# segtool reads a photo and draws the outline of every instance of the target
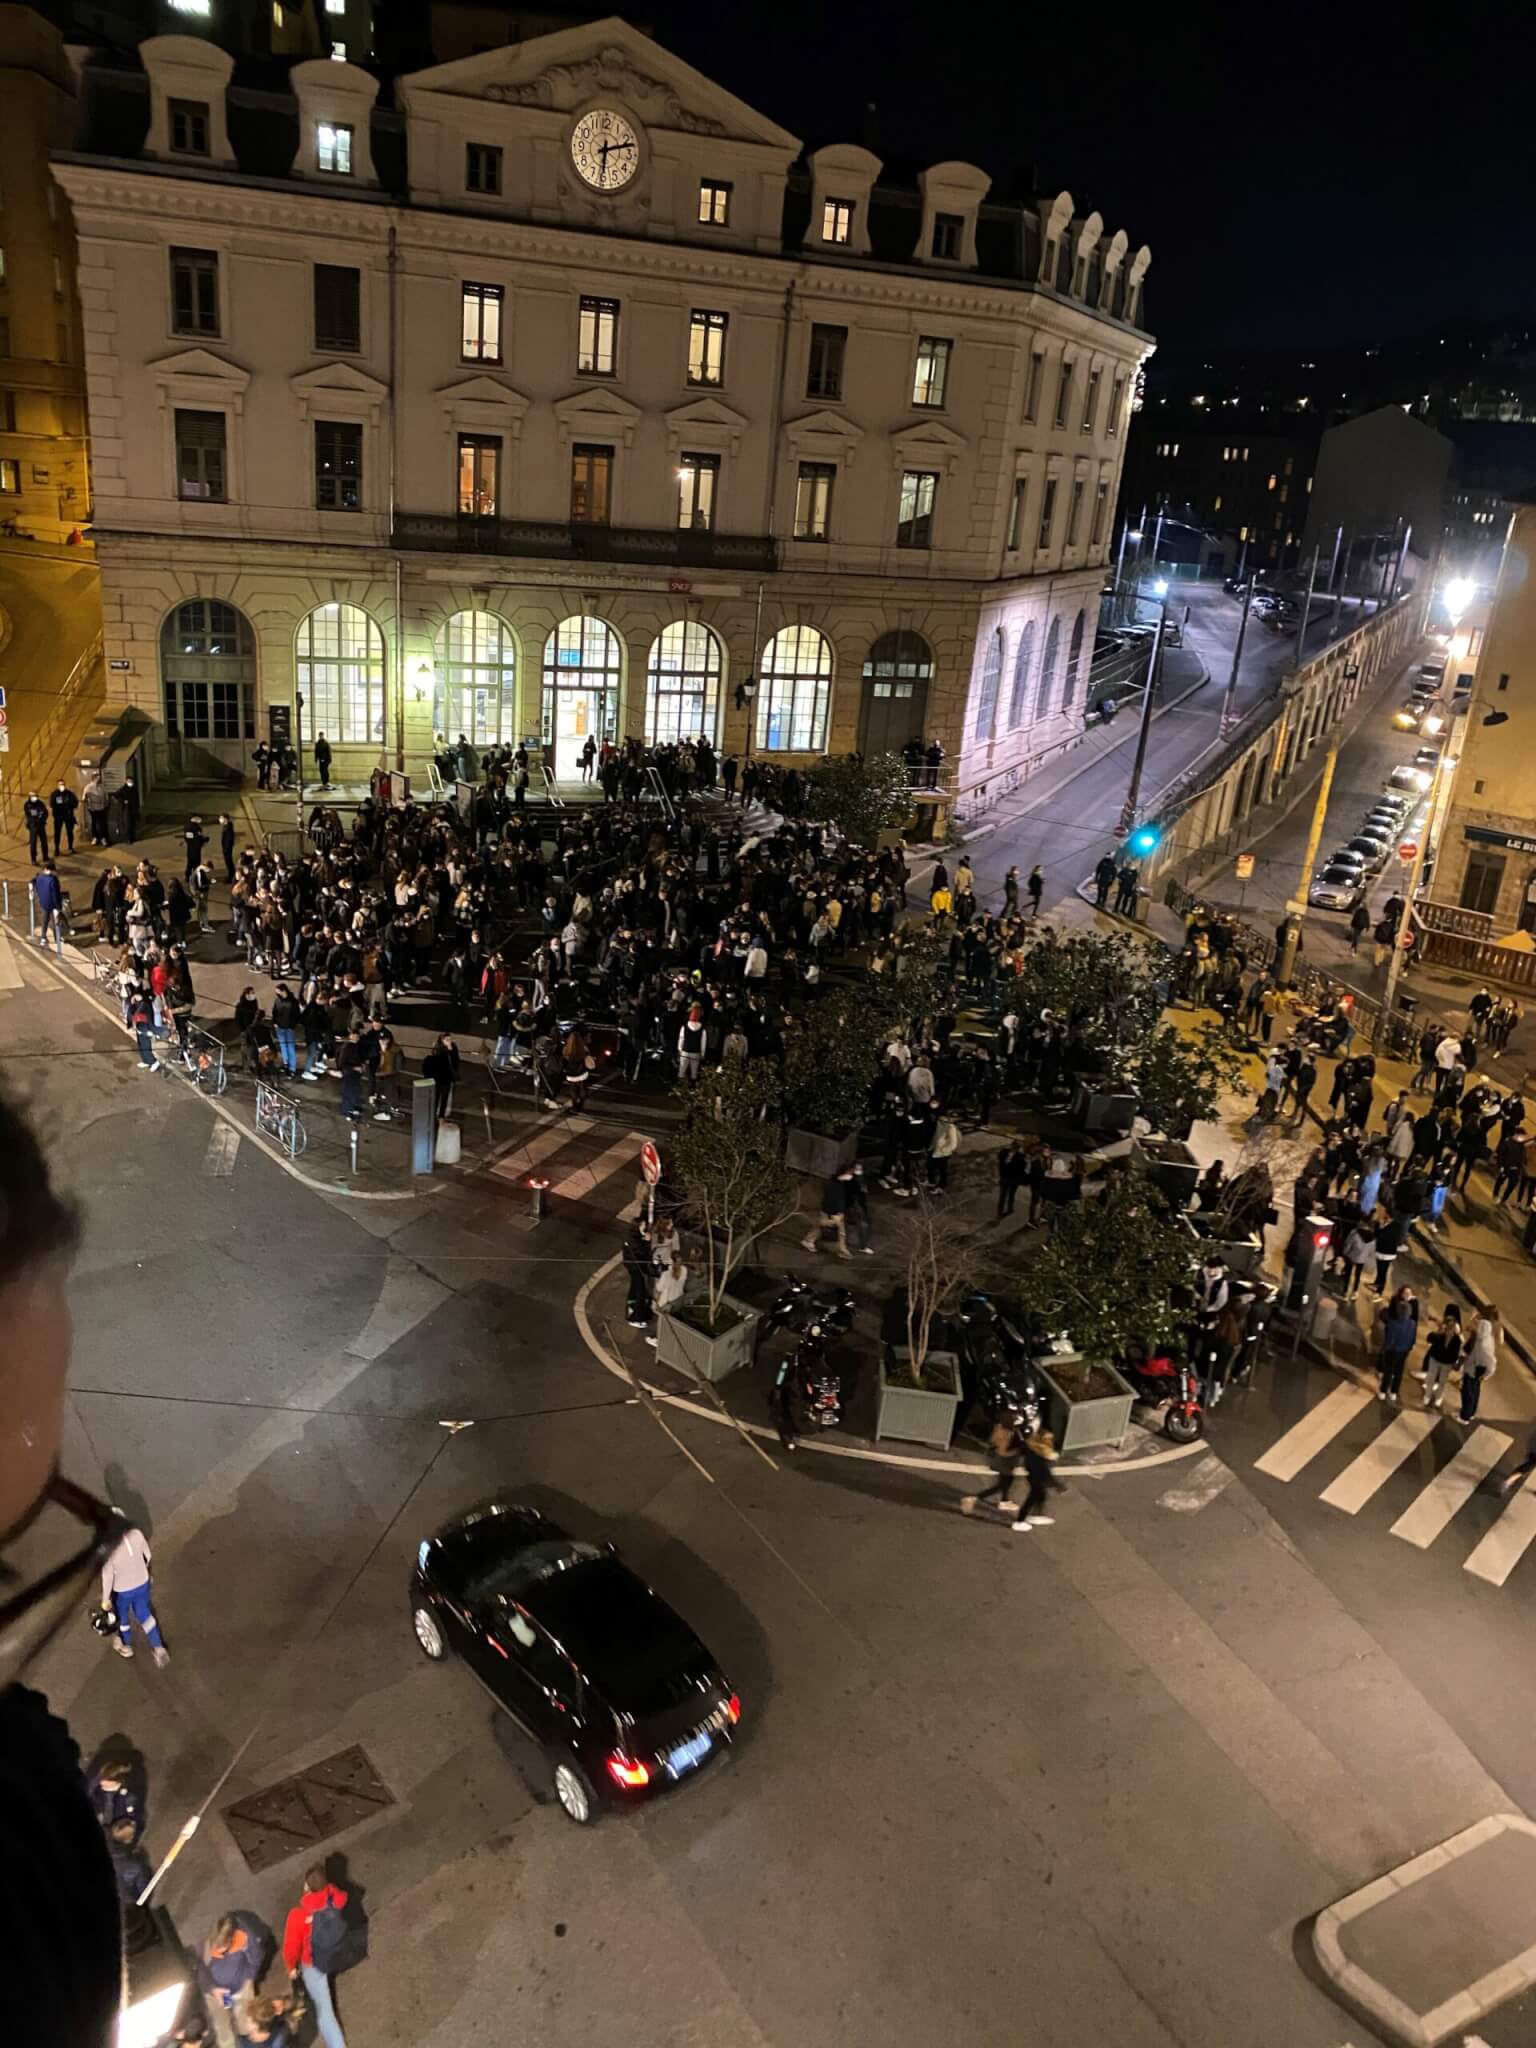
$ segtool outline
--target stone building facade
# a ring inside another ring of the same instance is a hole
[[[563,773],[589,733],[710,734],[729,749],[794,760],[938,735],[960,785],[1012,770],[1080,730],[1135,372],[1152,345],[1139,320],[1148,256],[1063,195],[1033,208],[991,203],[985,173],[950,162],[890,186],[876,156],[848,144],[813,151],[620,21],[606,20],[397,78],[386,109],[375,77],[346,62],[295,63],[288,104],[242,90],[227,54],[196,38],[156,37],[139,46],[143,71],[96,82],[83,146],[54,163],[76,213],[110,686],[161,722],[170,768],[243,767],[273,708],[304,698],[304,734],[325,728],[348,778],[378,763],[420,767],[435,731],[541,739]]]

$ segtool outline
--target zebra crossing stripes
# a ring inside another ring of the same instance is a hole
[[[618,1221],[636,1214],[632,1183],[639,1170],[639,1158],[646,1134],[635,1129],[623,1133],[595,1154],[591,1152],[589,1135],[600,1127],[593,1117],[564,1117],[557,1115],[491,1164],[488,1171],[507,1182],[523,1184],[536,1172],[549,1181],[548,1195],[571,1202],[605,1202],[621,1196],[624,1206],[613,1208]]]
[[[1505,1433],[1480,1424],[1460,1447],[1452,1461],[1440,1471],[1392,1526],[1391,1534],[1424,1549],[1437,1538],[1496,1465],[1512,1439]]]
[[[626,1134],[609,1146],[593,1160],[576,1167],[562,1179],[555,1182],[550,1191],[553,1196],[581,1200],[593,1193],[602,1182],[628,1164],[633,1173],[638,1173],[640,1149],[645,1140],[641,1134],[632,1132]]]
[[[1397,1413],[1391,1422],[1322,1493],[1320,1499],[1348,1514],[1356,1514],[1432,1433],[1438,1418],[1434,1413],[1410,1410]]]
[[[1280,1481],[1290,1481],[1322,1450],[1373,1397],[1368,1390],[1351,1382],[1344,1382],[1280,1438],[1256,1463],[1257,1470]]]
[[[1495,1523],[1466,1560],[1465,1569],[1495,1586],[1502,1586],[1536,1535],[1536,1472],[1529,1476]]]
[[[547,1158],[564,1149],[572,1140],[594,1127],[594,1119],[577,1117],[563,1120],[557,1119],[493,1163],[489,1169],[495,1175],[513,1181],[521,1180]]]

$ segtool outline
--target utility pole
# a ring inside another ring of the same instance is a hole
[[[1114,595],[1116,608],[1123,617],[1124,560],[1127,539],[1130,529],[1130,520],[1128,515],[1123,522],[1117,557],[1117,564]]]
[[[1330,566],[1328,587],[1330,596],[1335,593],[1340,551],[1343,539],[1344,529],[1341,523],[1337,528]]]
[[[1152,559],[1155,574],[1159,557],[1160,544],[1164,521],[1166,498],[1165,494],[1164,503],[1160,505],[1155,525],[1153,542]]]
[[[1304,660],[1304,642],[1309,619],[1319,557],[1319,547],[1315,546],[1309,573],[1306,596],[1297,632],[1295,655],[1296,667],[1300,667]]]
[[[1408,549],[1412,533],[1412,522],[1405,522],[1402,542],[1398,554],[1392,583],[1389,592],[1389,601],[1395,601],[1402,583]]]
[[[1402,941],[1412,929],[1413,906],[1419,888],[1432,825],[1435,819],[1441,779],[1450,750],[1450,736],[1455,727],[1455,719],[1442,741],[1426,805],[1424,827],[1420,834],[1405,886],[1403,914],[1393,941],[1378,1021],[1376,1043],[1384,1050],[1389,1042],[1389,1023],[1406,954]]]
[[[1349,559],[1353,546],[1353,539],[1344,547],[1341,562],[1337,543],[1335,551],[1335,572],[1341,571],[1331,581],[1334,608],[1332,626],[1333,634],[1337,636],[1344,597],[1347,591],[1349,567]],[[1338,532],[1342,538],[1344,530],[1341,526]]]
[[[1235,700],[1242,650],[1252,602],[1252,583],[1245,588],[1238,633],[1234,649],[1229,677],[1222,707],[1219,728],[1219,737],[1225,737],[1236,723]]]
[[[1131,830],[1135,822],[1152,714],[1153,700],[1160,680],[1161,658],[1166,606],[1160,601],[1159,613],[1150,660],[1131,778],[1120,821],[1120,831],[1124,834]]]
[[[1277,967],[1276,979],[1281,986],[1288,985],[1292,977],[1301,940],[1301,928],[1321,839],[1337,759],[1339,742],[1336,736],[1330,743],[1316,801],[1301,872],[1298,895],[1287,907],[1283,942]]]

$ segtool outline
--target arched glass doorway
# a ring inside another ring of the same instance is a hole
[[[612,627],[602,619],[584,615],[565,618],[547,638],[543,664],[542,735],[546,764],[555,774],[571,775],[588,737],[617,740],[622,661],[620,640]]]
[[[903,629],[885,633],[874,642],[863,665],[864,686],[860,725],[860,751],[867,757],[885,753],[900,753],[910,740],[923,737],[926,720],[926,700],[933,673],[933,654],[926,640],[915,632]]]
[[[306,748],[323,733],[330,742],[383,745],[385,738],[385,648],[381,629],[361,607],[335,601],[315,609],[301,622],[296,643],[296,685],[305,698],[303,729]]]
[[[436,730],[454,744],[462,733],[478,746],[514,743],[518,737],[516,705],[516,647],[511,631],[499,616],[481,611],[460,611],[446,621],[437,639],[434,720]]]
[[[166,736],[171,744],[171,766],[179,773],[188,751],[204,750],[232,766],[243,767],[246,747],[256,739],[256,666],[254,634],[246,617],[235,607],[221,600],[201,598],[184,601],[169,614],[161,630],[160,656]]]
[[[645,736],[648,744],[658,745],[701,736],[715,744],[718,733],[719,700],[723,661],[720,641],[711,629],[695,621],[673,621],[664,628],[652,644],[647,666]]]

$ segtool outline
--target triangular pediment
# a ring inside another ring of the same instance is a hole
[[[864,430],[854,422],[829,410],[819,410],[785,423],[785,433],[794,438],[828,438],[853,444],[862,438]]]
[[[616,101],[651,128],[723,137],[798,154],[801,141],[618,17],[610,17],[412,73],[396,83],[397,98],[408,111],[427,94],[478,99],[569,113],[606,99]]]
[[[205,381],[211,386],[215,384],[243,392],[250,382],[250,372],[202,348],[193,348],[175,352],[154,362],[150,367],[157,377]]]
[[[387,385],[350,364],[337,362],[322,365],[312,370],[293,376],[290,380],[290,389],[296,396],[313,398],[331,395],[346,395],[376,403],[384,400],[388,394]]]
[[[520,414],[527,411],[529,400],[510,386],[482,373],[457,380],[439,389],[436,394],[439,403],[446,405],[471,404],[493,405],[513,409]]]
[[[707,428],[738,435],[748,427],[749,421],[742,415],[720,401],[712,398],[702,398],[674,408],[665,415],[668,426],[676,431],[690,429]]]
[[[940,457],[949,463],[965,450],[967,444],[964,437],[940,421],[923,421],[891,435],[892,449],[904,459],[922,456]]]
[[[582,390],[554,403],[552,409],[557,418],[565,420],[578,416],[588,419],[609,419],[616,426],[632,426],[641,418],[641,409],[616,393],[605,390]]]

